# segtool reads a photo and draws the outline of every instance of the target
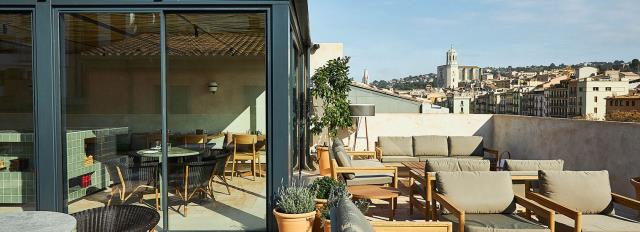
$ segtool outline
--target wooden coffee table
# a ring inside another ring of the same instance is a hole
[[[380,186],[372,185],[364,185],[360,186],[352,186],[348,187],[349,194],[350,192],[353,198],[358,199],[366,199],[370,200],[375,199],[379,199],[383,200],[388,199],[390,207],[390,216],[388,220],[393,221],[395,216],[395,212],[397,204],[397,199],[399,195],[398,189],[391,187]]]

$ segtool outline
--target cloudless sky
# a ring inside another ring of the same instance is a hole
[[[436,0],[309,0],[311,36],[314,43],[331,42],[344,42],[344,54],[351,57],[351,75],[359,80],[366,66],[371,80],[392,79],[406,76],[436,72],[436,67],[445,63],[445,53],[452,44],[457,51],[459,64],[496,67],[537,65],[555,63],[573,64],[592,61],[606,61],[623,60],[627,62],[634,58],[640,58],[640,1],[631,0]]]

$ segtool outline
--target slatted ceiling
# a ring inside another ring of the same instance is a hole
[[[30,47],[32,42],[31,29],[31,14],[21,14],[17,13],[13,14],[8,13],[6,14],[0,14],[0,50],[7,48],[11,50],[17,46]]]

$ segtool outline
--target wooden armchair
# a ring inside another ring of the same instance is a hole
[[[397,167],[376,166],[364,167],[366,166],[347,167],[343,167],[339,166],[336,160],[332,158],[331,162],[331,166],[332,178],[339,180],[339,175],[347,175],[352,174],[355,176],[353,178],[345,177],[347,185],[361,185],[360,182],[365,182],[369,184],[377,184],[393,186],[394,188],[398,188],[398,172]],[[388,174],[393,174],[392,181],[383,180],[387,178],[380,178],[380,174]],[[377,179],[372,181],[367,181],[367,179],[373,179]]]
[[[577,232],[588,231],[640,231],[640,223],[615,215],[612,202],[636,210],[640,210],[640,201],[636,200],[614,193],[610,192],[608,171],[539,171],[539,176],[541,188],[540,193],[530,192],[526,192],[526,197],[545,207],[549,208],[556,211],[561,215],[556,216],[556,228],[560,231],[573,231]],[[586,186],[601,186],[601,188],[589,188]]]
[[[433,194],[433,207],[436,202],[440,203],[441,209],[446,209],[450,214],[437,215],[445,220],[450,221],[454,224],[455,231],[462,232],[466,230],[475,231],[546,231],[555,232],[555,212],[540,206],[525,198],[513,194],[511,187],[511,178],[508,172],[485,172],[438,172],[436,175],[439,192]],[[531,218],[523,217],[515,213],[516,204],[520,205],[535,213],[540,218],[546,219],[544,224]]]

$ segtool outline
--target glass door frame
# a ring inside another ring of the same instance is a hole
[[[167,67],[166,14],[177,13],[209,13],[213,14],[220,13],[264,13],[266,26],[265,31],[266,50],[265,57],[265,79],[267,100],[266,104],[267,138],[267,179],[266,186],[268,197],[266,208],[266,225],[268,229],[274,226],[270,216],[271,204],[271,198],[273,198],[275,179],[274,174],[281,173],[273,170],[278,167],[273,167],[276,162],[271,144],[273,139],[273,125],[271,120],[273,112],[271,105],[273,101],[271,93],[273,84],[271,60],[273,53],[271,41],[271,7],[218,7],[196,8],[185,6],[181,7],[176,6],[152,8],[125,6],[123,7],[112,7],[66,8],[62,7],[53,9],[52,19],[53,29],[53,37],[58,38],[57,43],[54,47],[54,72],[60,88],[60,100],[64,98],[64,76],[61,57],[64,53],[62,33],[63,28],[61,16],[67,13],[156,13],[160,16],[160,74],[162,131],[162,147],[167,147],[168,117],[167,86]],[[161,199],[168,199],[167,180],[168,173],[167,151],[163,149],[160,161],[162,174]],[[60,109],[61,120],[60,147],[61,151],[66,151],[66,128],[66,120],[64,116],[65,102],[61,100]],[[161,200],[162,220],[163,229],[168,230],[170,224],[168,213],[168,200]],[[64,200],[63,205],[63,212],[67,212],[66,187],[62,188]],[[61,152],[61,163],[65,164],[65,156]],[[64,172],[62,176],[66,176],[66,165],[62,165]],[[64,186],[68,185],[66,178],[62,178]]]

